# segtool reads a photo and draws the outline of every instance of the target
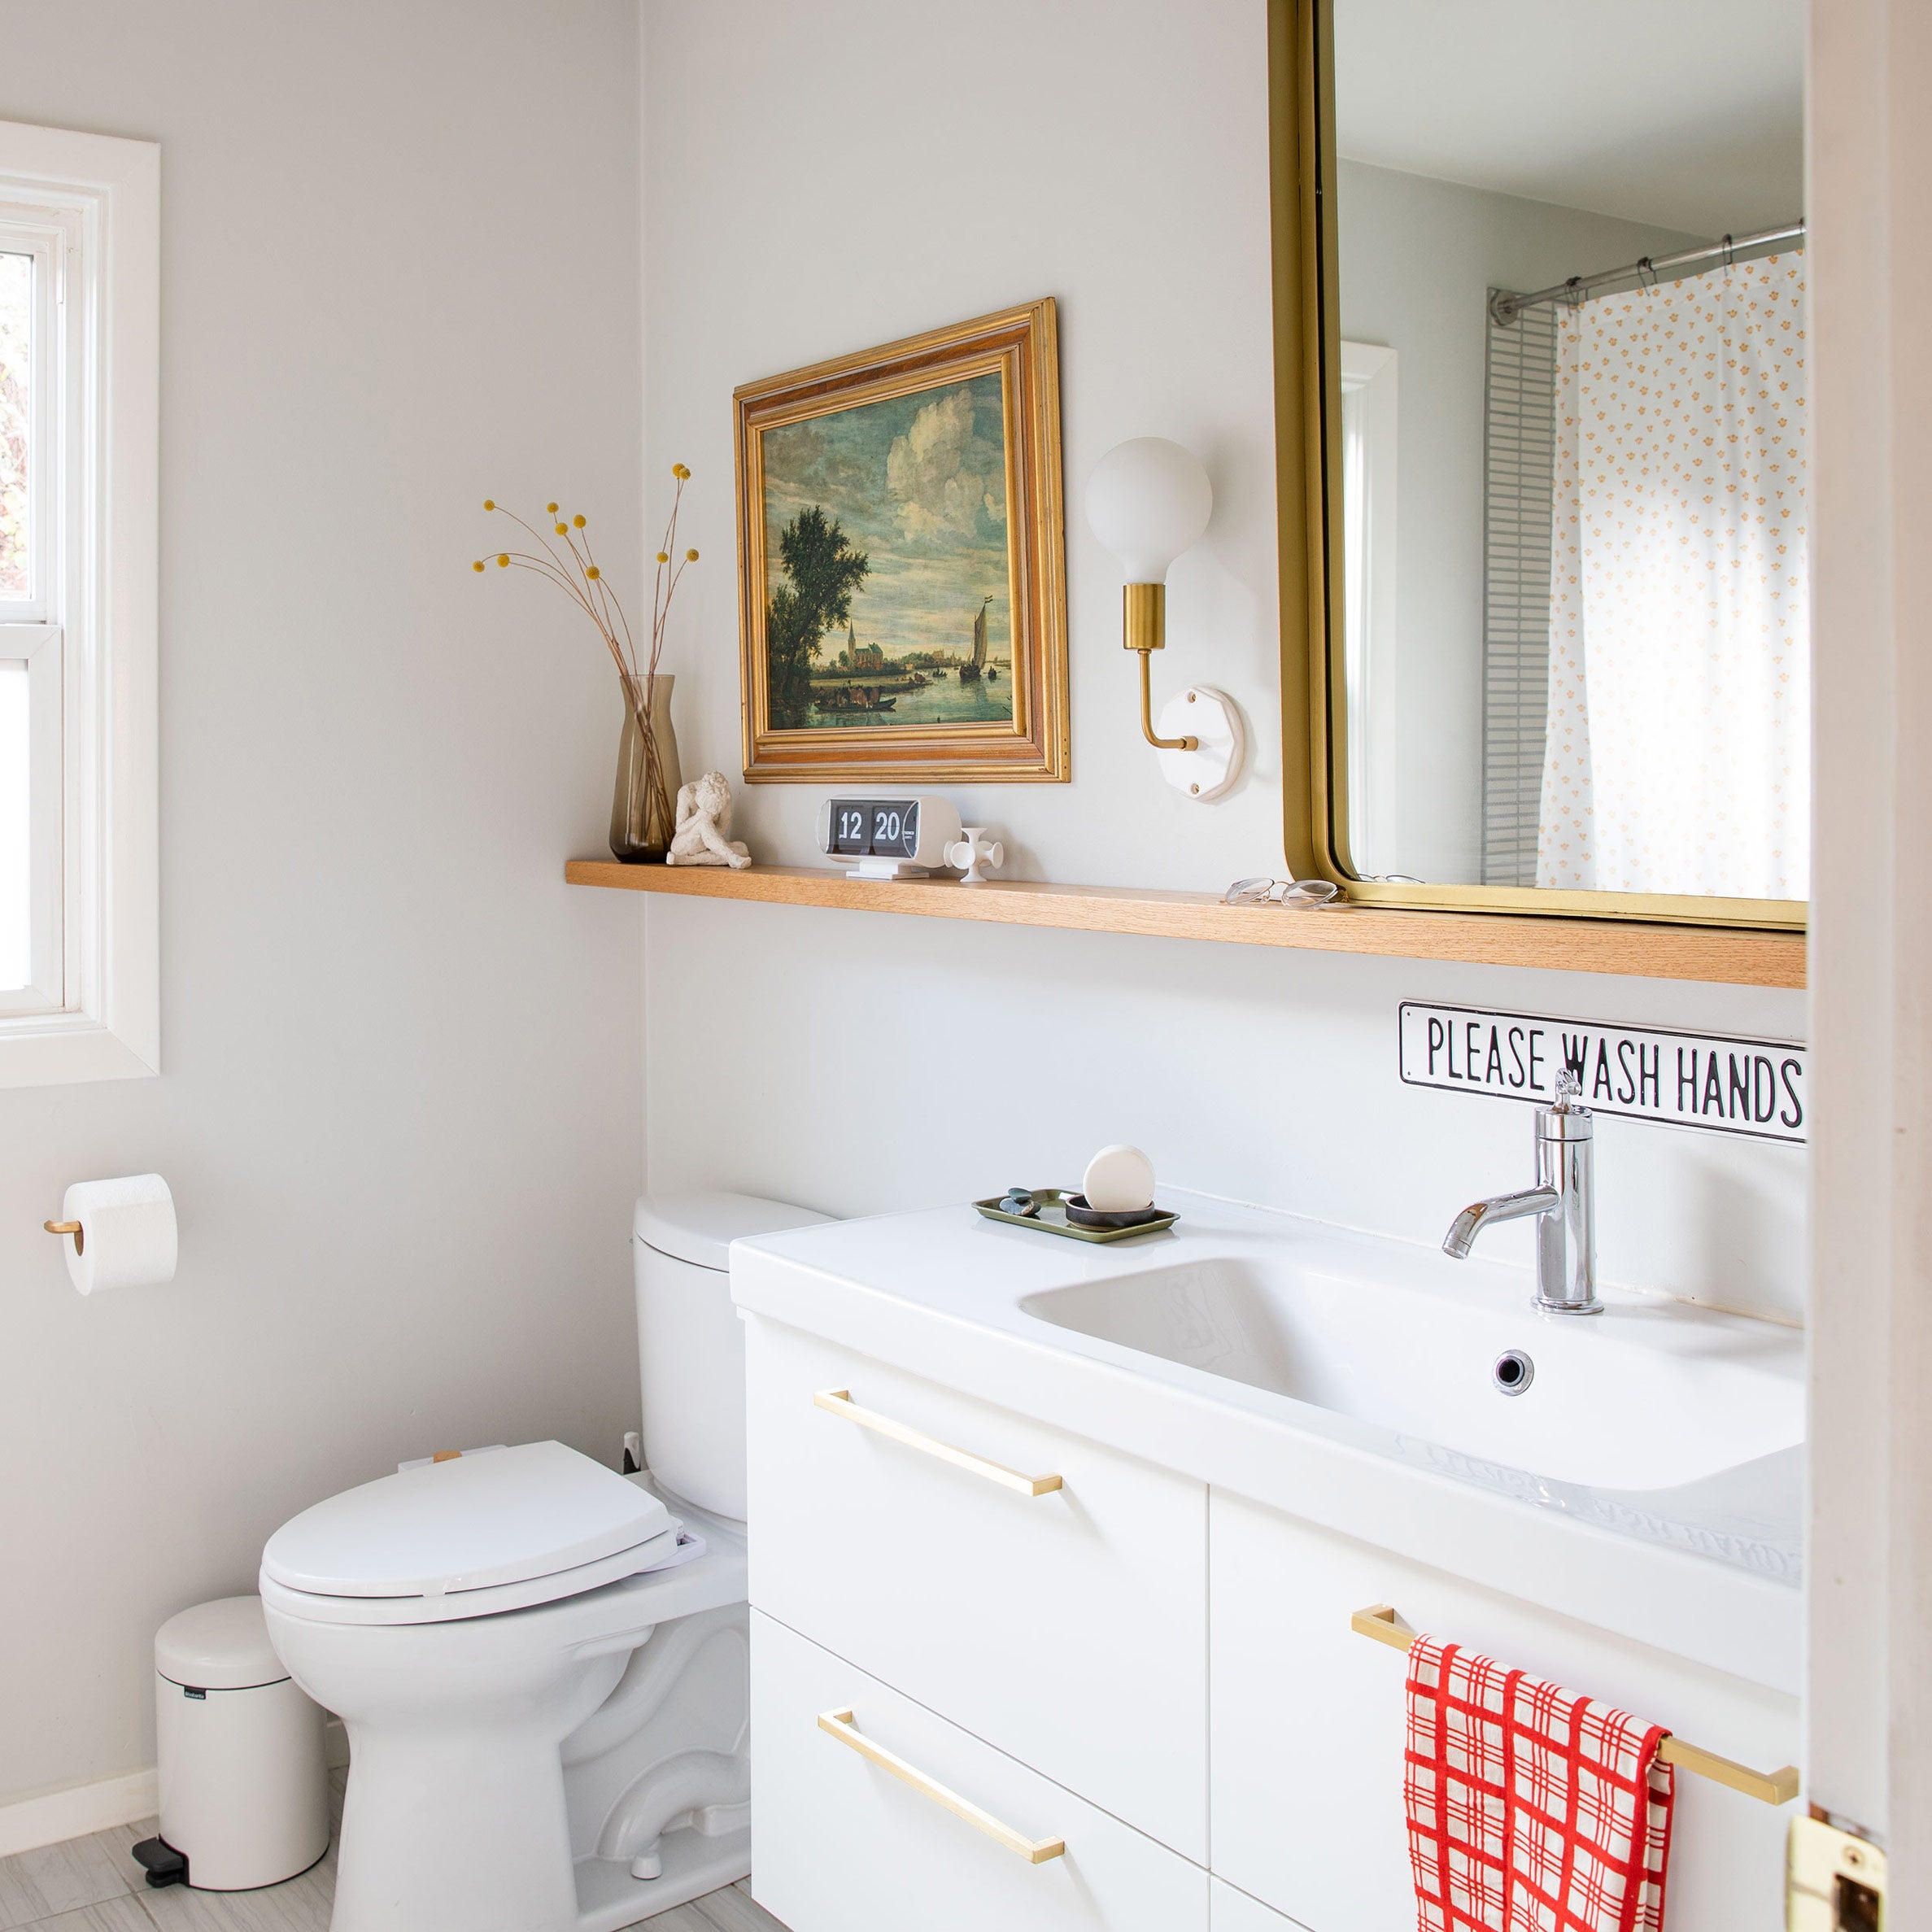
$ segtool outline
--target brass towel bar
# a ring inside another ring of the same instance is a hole
[[[1798,1796],[1800,1782],[1798,1768],[1789,1765],[1769,1773],[1760,1772],[1667,1735],[1659,1746],[1659,1756],[1664,1761],[1712,1780],[1771,1805],[1782,1805]],[[1400,1623],[1394,1608],[1388,1604],[1377,1604],[1351,1614],[1350,1628],[1356,1633],[1406,1653],[1417,1633]]]

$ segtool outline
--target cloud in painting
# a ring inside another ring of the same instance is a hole
[[[970,389],[961,387],[922,406],[905,432],[893,439],[887,456],[887,483],[903,536],[911,545],[950,547],[979,541],[988,526],[997,527],[1004,522],[1004,479],[1000,448],[975,434],[976,403]]]
[[[875,459],[869,462],[865,453],[844,439],[827,434],[822,423],[808,420],[766,437],[764,454],[767,481],[804,500],[840,500],[864,496],[874,485]]]

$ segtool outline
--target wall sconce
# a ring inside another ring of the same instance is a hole
[[[1203,802],[1228,792],[1238,778],[1245,752],[1245,735],[1238,711],[1222,691],[1193,684],[1163,706],[1158,732],[1152,710],[1150,653],[1165,647],[1166,576],[1172,561],[1202,537],[1211,515],[1214,496],[1206,472],[1190,451],[1162,438],[1140,438],[1119,444],[1101,460],[1089,478],[1084,500],[1088,521],[1098,539],[1117,557],[1123,569],[1123,647],[1139,654],[1142,728],[1170,783]]]

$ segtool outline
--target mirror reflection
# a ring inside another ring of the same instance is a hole
[[[1808,363],[1803,213],[1803,0],[1333,0],[1344,587],[1332,718],[1338,746],[1335,833],[1358,875],[1445,883],[1802,901],[1808,889]]]

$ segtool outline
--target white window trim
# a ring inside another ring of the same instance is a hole
[[[155,144],[0,122],[0,216],[45,221],[69,238],[60,290],[63,343],[75,386],[62,399],[63,551],[37,579],[39,624],[5,624],[0,654],[29,658],[37,744],[48,728],[46,669],[58,664],[58,797],[36,782],[35,809],[58,808],[62,828],[55,949],[43,957],[37,932],[34,985],[0,1004],[0,1087],[142,1076],[159,1071],[158,683],[159,153]]]

